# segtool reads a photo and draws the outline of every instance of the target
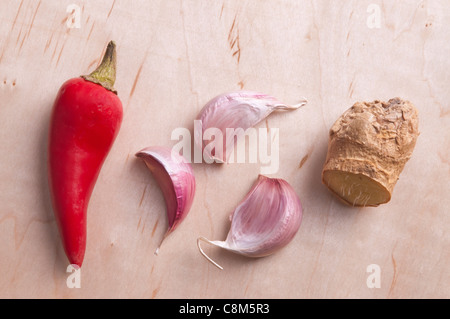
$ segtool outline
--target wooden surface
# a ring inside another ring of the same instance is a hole
[[[157,1],[60,1],[2,0],[0,6],[0,123],[0,298],[71,298],[450,298],[450,292],[450,160],[450,59],[449,31],[450,5],[446,0],[396,1],[296,1],[292,0],[240,1],[161,0]],[[222,92],[244,88],[268,93],[287,103],[295,103],[304,95],[310,102],[300,110],[273,114],[256,127],[279,128],[280,168],[273,176],[286,179],[296,190],[304,206],[303,222],[298,233],[288,247],[269,257],[252,260],[210,247],[204,247],[225,269],[221,272],[200,255],[196,246],[197,236],[224,240],[229,227],[228,216],[250,188],[260,171],[261,164],[193,165],[197,180],[197,192],[191,212],[177,230],[166,239],[157,257],[153,254],[168,224],[161,192],[145,165],[133,156],[138,150],[151,145],[175,145],[170,133],[177,127],[192,128],[197,113],[208,100]],[[81,288],[67,288],[68,262],[64,254],[50,203],[46,175],[46,151],[49,117],[56,92],[66,79],[90,72],[98,63],[107,43],[112,38],[118,45],[118,70],[116,86],[124,107],[124,121],[115,144],[104,165],[93,193],[88,212],[88,244],[81,275]],[[357,101],[386,100],[396,96],[410,100],[420,111],[420,136],[411,160],[407,164],[395,188],[391,202],[377,208],[353,208],[341,205],[321,183],[321,170],[326,154],[328,130],[341,113]],[[368,265],[379,265],[380,288],[368,288]],[[75,13],[67,9],[72,3],[80,8],[80,28],[73,28]]]

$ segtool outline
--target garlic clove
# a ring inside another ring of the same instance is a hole
[[[219,95],[208,102],[201,110],[196,119],[201,121],[202,125],[202,132],[196,132],[197,138],[195,139],[196,145],[207,158],[208,162],[215,161],[219,163],[227,162],[231,151],[233,141],[224,141],[220,154],[216,154],[215,149],[208,149],[203,137],[206,130],[210,128],[216,128],[222,131],[223,136],[226,136],[226,129],[230,128],[247,130],[248,128],[252,127],[264,119],[276,110],[294,110],[308,103],[304,98],[297,104],[292,106],[282,103],[276,98],[266,94],[250,91],[238,91]]]
[[[216,266],[221,269],[224,269],[211,259],[202,249],[200,243],[202,241],[227,250],[250,257],[263,257],[274,253],[288,244],[294,237],[300,227],[302,216],[302,206],[299,198],[291,185],[282,179],[272,178],[260,175],[249,192],[231,215],[231,227],[229,232],[225,241],[211,241],[204,237],[199,237],[197,243],[200,253]]]
[[[142,158],[148,168],[156,180],[163,194],[166,206],[168,219],[168,228],[161,241],[160,246],[165,238],[173,231],[174,231],[187,215],[192,205],[195,193],[196,185],[194,174],[191,166],[183,156],[175,152],[170,148],[158,146],[152,146],[144,149],[135,154],[137,157]],[[159,246],[155,253],[156,255],[159,251]]]

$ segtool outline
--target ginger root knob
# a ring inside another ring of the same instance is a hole
[[[412,103],[398,98],[394,98],[385,103],[377,100],[371,102],[357,102],[351,108],[344,112],[331,128],[330,132],[327,157],[322,172],[322,180],[325,185],[346,204],[354,206],[377,206],[390,201],[394,187],[406,163],[410,159],[419,134],[418,127],[418,112]]]

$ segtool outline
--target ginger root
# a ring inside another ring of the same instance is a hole
[[[419,134],[418,127],[418,111],[409,101],[405,101],[399,98],[394,98],[386,102],[377,101],[369,102],[357,102],[336,121],[330,130],[328,152],[322,173],[322,182],[346,204],[354,206],[377,206],[390,201],[394,187],[404,166],[411,156]]]

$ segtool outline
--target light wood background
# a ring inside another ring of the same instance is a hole
[[[277,0],[212,1],[190,0],[114,1],[50,0],[1,0],[0,10],[0,297],[15,298],[371,298],[450,298],[450,104],[450,44],[450,2],[443,0],[382,1],[378,0],[313,1]],[[197,192],[191,212],[177,230],[166,239],[157,257],[153,254],[168,224],[161,192],[145,165],[133,156],[138,150],[151,145],[175,145],[170,133],[177,127],[192,128],[197,113],[208,100],[222,92],[240,89],[256,90],[273,95],[287,103],[294,103],[304,95],[310,103],[297,111],[272,114],[256,127],[279,128],[280,168],[273,176],[286,179],[296,190],[304,206],[303,222],[297,235],[288,247],[269,257],[252,260],[210,247],[204,247],[225,269],[221,272],[200,255],[195,244],[198,236],[224,240],[229,227],[228,216],[248,191],[259,173],[261,164],[194,165],[197,182]],[[46,177],[46,151],[49,116],[56,93],[64,80],[91,72],[99,62],[106,44],[114,39],[118,47],[118,70],[116,86],[124,107],[124,120],[118,138],[102,169],[91,200],[88,213],[88,244],[81,275],[81,288],[67,288],[67,264],[51,208]],[[328,130],[341,113],[357,101],[386,100],[397,96],[410,100],[419,109],[421,134],[414,152],[398,181],[391,202],[377,208],[353,208],[341,205],[321,183],[321,170],[326,154]],[[367,266],[379,265],[380,288],[369,288]]]

